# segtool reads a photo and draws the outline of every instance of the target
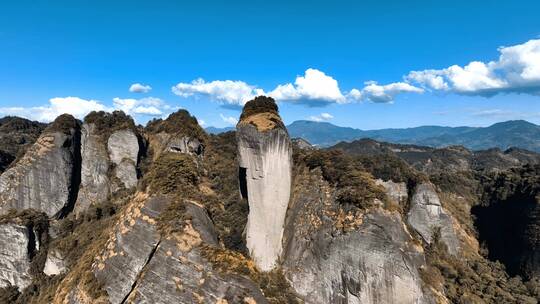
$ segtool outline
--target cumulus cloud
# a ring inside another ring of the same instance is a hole
[[[270,91],[266,92],[262,89],[239,80],[218,80],[207,82],[200,78],[188,83],[179,83],[172,88],[173,93],[184,98],[191,97],[206,96],[225,105],[240,107],[250,100],[259,95],[267,95],[280,102],[298,103],[310,106],[325,106],[332,103],[344,104],[356,101],[368,100],[376,102],[391,102],[395,96],[401,93],[422,93],[423,89],[415,87],[411,84],[399,82],[382,86],[374,82],[369,83],[364,89],[353,89],[347,94],[343,93],[337,80],[317,69],[309,68],[301,75],[297,76],[294,83],[281,84]]]
[[[152,89],[151,86],[138,83],[135,83],[130,86],[129,91],[133,93],[147,93]]]
[[[43,122],[50,122],[60,115],[65,113],[70,114],[79,119],[83,119],[87,114],[93,111],[102,111],[111,112],[117,110],[123,111],[127,114],[134,116],[140,115],[143,116],[162,116],[179,108],[167,105],[162,99],[150,97],[139,99],[131,99],[113,98],[112,106],[108,106],[101,102],[96,100],[88,100],[77,97],[56,97],[50,99],[48,104],[42,106],[30,107],[0,107],[0,115],[11,115],[23,117],[33,120],[37,120]]]
[[[70,114],[79,119],[81,119],[89,113],[93,111],[108,111],[113,110],[96,100],[87,100],[77,97],[56,97],[49,100],[49,104],[47,105],[35,107],[6,107],[0,108],[0,114],[7,115],[14,115],[44,122],[51,122],[58,116],[66,113]]]
[[[140,115],[159,116],[163,115],[161,108],[165,108],[165,103],[161,99],[153,97],[149,97],[140,99],[124,99],[116,97],[113,101],[114,108],[122,111],[129,115],[140,114]]]
[[[173,93],[179,96],[184,97],[196,96],[198,95],[207,96],[219,102],[230,105],[239,106],[243,106],[248,101],[258,95],[264,95],[263,91],[242,81],[222,80],[207,82],[204,79],[200,78],[188,83],[179,83],[172,88]]]
[[[274,90],[268,93],[268,95],[279,101],[292,101],[296,102],[305,100],[308,105],[311,101],[327,103],[345,103],[346,99],[340,89],[337,81],[333,78],[318,70],[310,68],[305,71],[304,76],[297,76],[295,82],[277,86]]]
[[[334,118],[334,116],[328,113],[320,113],[322,114],[311,116],[310,115],[309,120],[315,121],[317,122],[328,121]]]
[[[420,94],[424,92],[424,90],[420,88],[416,87],[404,82],[398,82],[385,85],[380,85],[374,81],[370,81],[365,83],[365,87],[361,90],[355,89],[351,90],[347,96],[351,99],[356,101],[360,101],[367,100],[376,103],[390,103],[394,100],[397,95],[405,93],[418,93]]]
[[[416,83],[428,89],[443,91],[449,91],[461,94],[478,95],[489,96],[504,92],[510,92],[540,94],[540,39],[533,39],[522,44],[506,47],[500,47],[498,50],[500,54],[498,60],[487,62],[473,61],[464,66],[453,65],[444,69],[434,69],[419,71],[411,71],[404,79],[411,83]]]
[[[236,125],[238,123],[238,119],[234,117],[230,116],[226,116],[222,114],[220,114],[221,119],[226,123],[230,125]]]

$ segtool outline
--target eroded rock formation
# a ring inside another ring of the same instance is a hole
[[[61,216],[70,210],[73,206],[78,184],[78,170],[80,142],[80,132],[78,123],[71,115],[62,115],[56,119],[54,123],[49,126],[38,139],[36,143],[30,147],[25,155],[11,168],[5,171],[0,177],[0,214],[5,214],[11,209],[21,210],[32,209],[45,212],[50,217]]]
[[[435,233],[440,233],[440,238],[446,245],[451,254],[459,253],[460,243],[455,231],[453,219],[444,209],[441,204],[439,197],[433,185],[429,183],[423,183],[418,185],[414,191],[410,204],[410,209],[408,213],[407,218],[409,225],[419,233],[424,240],[428,244],[432,242]]]
[[[77,213],[87,209],[91,205],[103,202],[120,189],[131,189],[137,185],[137,173],[138,157],[140,149],[138,136],[132,119],[119,112],[112,113],[94,112],[86,117],[82,129],[81,152],[82,157],[81,176],[81,181],[75,209]]]
[[[246,244],[251,256],[260,269],[267,271],[275,267],[282,250],[282,239],[285,216],[290,196],[292,165],[292,151],[291,142],[287,132],[283,127],[273,100],[262,97],[259,97],[247,103],[244,109],[243,116],[237,126],[237,134],[239,165],[240,190],[242,195],[249,203],[249,213],[246,230]]]

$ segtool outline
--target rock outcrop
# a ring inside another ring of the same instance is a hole
[[[55,250],[49,250],[47,254],[47,256],[43,270],[43,273],[48,276],[57,275],[63,273],[67,271],[66,263],[61,253]]]
[[[268,271],[275,267],[282,250],[282,239],[285,217],[290,197],[292,166],[292,148],[290,139],[286,130],[282,125],[281,120],[277,113],[277,107],[272,99],[260,97],[246,104],[240,121],[237,126],[237,133],[240,187],[242,197],[248,200],[249,206],[249,213],[246,231],[246,244],[252,258],[261,270]]]
[[[11,209],[21,210],[30,208],[44,212],[51,217],[57,217],[61,216],[71,209],[73,205],[78,185],[78,173],[80,141],[79,123],[71,115],[62,115],[57,118],[43,133],[38,139],[36,143],[30,147],[24,156],[11,168],[5,171],[0,177],[0,213],[5,214]]]
[[[119,112],[110,113],[98,112],[93,112],[86,117],[82,128],[81,151],[82,160],[81,173],[81,181],[75,209],[77,213],[87,209],[91,205],[103,202],[120,189],[130,189],[135,187],[138,181],[137,170],[139,152],[140,148],[138,136],[132,119]]]
[[[402,182],[393,182],[392,180],[384,181],[381,179],[376,180],[376,184],[383,186],[388,197],[390,199],[396,204],[400,206],[404,206],[407,202],[408,196],[408,191],[406,183]]]
[[[420,183],[416,188],[411,199],[409,213],[408,211],[407,219],[410,226],[417,231],[428,244],[432,242],[434,234],[439,229],[441,241],[445,243],[450,254],[455,254],[459,253],[460,243],[454,227],[454,221],[450,215],[446,212],[442,206],[438,195],[433,185],[429,183]]]
[[[369,211],[359,211],[345,214],[335,203],[335,193],[329,185],[314,173],[305,173],[298,176],[293,200],[290,205],[285,232],[285,250],[282,257],[284,270],[293,287],[306,303],[432,303],[431,299],[422,290],[423,282],[418,270],[425,265],[421,247],[415,244],[414,240],[407,230],[398,212],[390,212],[377,207]]]
[[[0,224],[0,287],[14,286],[21,290],[27,287],[32,281],[32,277],[30,273],[31,255],[34,248],[38,247],[32,230],[25,226],[13,223]]]

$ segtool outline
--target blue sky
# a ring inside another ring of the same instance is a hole
[[[540,124],[540,2],[534,1],[420,1],[262,1],[24,1],[0,2],[0,115],[17,115],[47,121],[61,112],[69,112],[80,117],[90,110],[124,109],[142,123],[153,117],[161,117],[180,107],[187,109],[206,124],[221,127],[233,124],[241,105],[249,98],[260,93],[270,94],[279,101],[282,116],[287,123],[300,119],[326,120],[338,125],[367,129],[429,125],[485,125],[509,119],[525,119]]]

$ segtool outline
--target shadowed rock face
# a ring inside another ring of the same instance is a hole
[[[35,144],[29,148],[25,155],[14,166],[3,173],[0,177],[0,213],[4,214],[10,209],[24,210],[29,208],[45,212],[49,217],[60,216],[72,206],[78,184],[78,170],[80,139],[80,135],[77,123],[72,116],[62,116],[58,120],[66,119],[73,127],[64,130],[60,130],[50,127],[40,136]]]
[[[409,225],[419,233],[424,240],[429,244],[432,242],[434,233],[439,228],[441,241],[445,243],[450,253],[455,255],[459,252],[460,244],[454,228],[454,224],[452,218],[444,209],[441,204],[439,197],[432,184],[428,183],[422,183],[416,187],[411,200],[409,212],[407,216]]]
[[[282,250],[282,239],[285,216],[290,196],[292,164],[292,148],[290,139],[285,129],[278,126],[267,130],[260,130],[260,125],[270,125],[263,116],[263,121],[251,123],[240,122],[237,127],[237,136],[240,177],[241,193],[249,204],[249,212],[246,230],[246,244],[251,256],[259,268],[265,272],[275,267],[278,258]]]

